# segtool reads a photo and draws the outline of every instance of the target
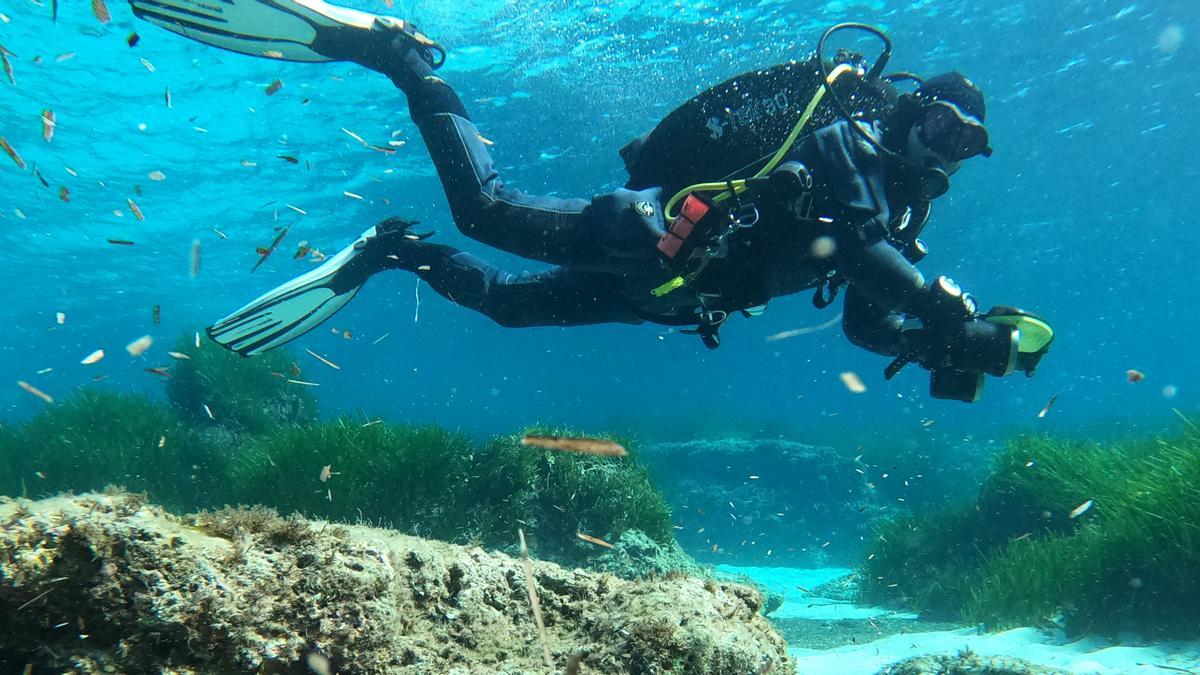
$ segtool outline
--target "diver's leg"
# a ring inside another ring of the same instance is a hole
[[[507,273],[472,255],[446,245],[419,241],[401,241],[386,257],[388,267],[413,271],[439,294],[457,304],[481,313],[505,327],[568,326],[615,322],[640,323],[642,319],[625,300],[616,276],[602,273],[584,272],[558,267],[540,272]]]
[[[590,201],[528,195],[506,187],[499,176],[489,151],[459,97],[447,83],[433,74],[433,67],[419,44],[405,38],[397,38],[393,43],[394,57],[387,59],[376,59],[369,65],[390,77],[407,96],[411,116],[419,129],[435,164],[457,226],[465,235],[491,246],[525,257],[561,265],[580,264],[589,265],[601,262],[605,254],[581,214]]]

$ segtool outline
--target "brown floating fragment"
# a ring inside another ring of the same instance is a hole
[[[277,79],[268,85],[265,89],[265,93],[267,96],[271,96],[278,92],[282,88],[283,84],[281,80]]]
[[[127,45],[131,48],[135,47],[139,43],[140,39],[140,35],[136,32],[132,32],[126,39]]]
[[[291,164],[299,164],[299,159],[295,157],[287,155],[278,155],[277,157],[286,161]]]
[[[127,203],[131,211],[139,221],[144,221],[145,218],[142,212],[138,206],[131,198],[127,198]]]
[[[17,383],[23,390],[39,398],[48,404],[54,404],[54,399],[50,396],[36,387],[24,381],[18,380]]]
[[[608,440],[595,439],[524,435],[521,440],[521,444],[525,446],[531,446],[577,453],[606,456],[623,457],[628,454],[625,448],[618,443]]]
[[[606,548],[611,549],[613,548],[613,544],[596,537],[579,532],[577,532],[577,537],[581,540]]]
[[[125,246],[131,246],[135,244],[135,242],[129,240],[119,239],[115,239],[111,238],[106,240],[109,244]]]
[[[0,136],[0,149],[2,149],[10,156],[20,169],[24,170],[27,166],[25,162],[9,142],[2,136]]]
[[[56,128],[56,114],[50,109],[43,110],[41,118],[43,127],[43,136],[45,141],[49,143],[52,139]]]
[[[101,24],[108,24],[111,20],[111,15],[106,5],[105,0],[92,0],[92,8],[94,14]]]
[[[15,81],[14,72],[11,63],[8,58],[10,53],[0,45],[0,63],[2,63],[5,74],[12,85],[15,85]]]

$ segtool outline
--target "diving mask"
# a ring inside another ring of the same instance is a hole
[[[989,138],[987,130],[976,118],[967,115],[955,104],[945,100],[934,100],[925,107],[924,116],[919,128],[919,138],[928,148],[949,161],[961,161],[977,155],[991,156],[992,151],[988,144]]]

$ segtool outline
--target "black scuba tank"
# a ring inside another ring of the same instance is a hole
[[[630,177],[625,187],[634,191],[661,185],[667,197],[692,184],[748,176],[760,167],[782,144],[821,85],[822,76],[815,57],[802,61],[796,61],[742,74],[701,92],[670,113],[648,134],[632,141],[620,151]],[[859,78],[846,76],[837,79],[834,89],[855,115],[871,121],[880,119],[890,110],[895,99],[895,90],[885,82],[868,83]],[[805,131],[811,131],[837,121],[838,114],[827,95],[814,112]],[[853,62],[858,56],[840,53],[833,63]]]

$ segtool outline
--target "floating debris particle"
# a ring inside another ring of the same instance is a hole
[[[135,242],[130,240],[108,238],[110,239],[106,239],[107,243],[114,245],[125,246],[131,246],[135,245]]]
[[[168,367],[158,366],[160,367],[155,367],[145,368],[144,371],[164,378],[165,379],[171,379],[171,376],[168,371]]]
[[[228,236],[224,232],[217,228],[213,226],[212,230],[219,238],[223,240],[227,240]]]
[[[51,109],[45,109],[42,113],[41,118],[43,129],[43,138],[48,143],[51,141],[54,135],[56,127],[56,115]]]
[[[0,64],[2,64],[4,71],[11,85],[15,85],[15,78],[13,69],[8,57],[10,53],[0,45]]]
[[[2,136],[0,136],[0,149],[2,149],[9,155],[19,168],[23,170],[27,167],[26,163],[12,145]]]
[[[628,454],[625,448],[618,443],[608,440],[573,437],[563,437],[524,435],[521,440],[522,446],[531,446],[577,453],[605,456],[623,457]]]
[[[1089,499],[1072,510],[1069,514],[1069,519],[1075,519],[1087,513],[1094,505],[1094,500]]]
[[[215,417],[211,409],[208,404],[202,404],[207,416],[211,419],[215,420]]]
[[[156,72],[156,68],[150,61],[143,57],[139,58],[140,62],[148,71],[152,73]]]
[[[167,440],[165,435],[160,435],[160,438],[158,443],[158,447],[160,448],[164,448]]]
[[[290,229],[290,225],[281,229],[274,238],[269,247],[256,249],[261,257],[252,268],[251,273],[258,269],[276,249],[285,237]]]
[[[286,207],[302,215],[307,215],[307,211],[293,205],[289,204],[285,204]]]
[[[858,375],[852,371],[841,372],[839,376],[843,384],[851,393],[860,394],[866,392],[867,388]]]
[[[361,425],[360,424],[360,428],[364,428],[377,425],[382,423],[384,421],[381,419],[376,419],[367,422]]]
[[[478,140],[488,146],[494,145],[494,142],[486,138],[480,134],[476,132],[476,136]]]
[[[265,89],[265,94],[268,96],[272,96],[276,93],[282,88],[283,84],[279,78],[267,85]]]
[[[136,32],[132,32],[127,36],[126,40],[127,44],[130,48],[134,48],[140,41],[140,35]]]
[[[305,349],[306,352],[318,360],[331,368],[336,370],[340,370],[340,366],[325,358],[310,349]]]
[[[319,480],[326,483],[333,474],[331,470],[331,465],[324,465],[319,475]]]
[[[353,336],[352,332],[348,330],[344,330],[341,334],[342,337],[347,340],[352,340]]]
[[[312,250],[308,245],[307,239],[303,241],[301,241],[296,252],[293,256],[293,259],[299,259],[305,257]]]
[[[244,159],[240,161],[241,166],[248,168],[253,168],[259,165],[255,162],[250,160]]]
[[[606,548],[610,549],[614,548],[612,544],[599,538],[589,535],[577,531],[577,538],[584,541]]]
[[[316,387],[320,386],[318,383],[293,379],[287,379],[286,381],[290,383],[299,385],[312,387]]]
[[[144,215],[138,206],[131,198],[127,198],[127,203],[130,210],[139,221],[144,221],[145,219]]]
[[[771,342],[810,334],[831,328],[839,324],[842,320],[842,314],[840,313],[827,321],[817,325],[813,326],[783,331],[767,336],[766,341]]]
[[[305,657],[306,663],[309,669],[317,675],[332,675],[333,672],[328,658],[319,652],[311,651]]]
[[[277,155],[277,157],[286,161],[291,164],[299,164],[300,160],[296,157],[288,155]]]
[[[172,94],[168,86],[167,88],[164,89],[164,99],[167,109],[173,109],[173,105]]]
[[[166,181],[166,175],[162,171],[156,170],[148,173],[147,176],[150,180],[155,181]]]
[[[55,57],[55,61],[60,63],[72,59],[76,56],[76,52],[67,52],[59,54]]]
[[[56,312],[56,323],[59,325],[64,325],[66,320],[66,315],[62,312]]]
[[[344,196],[353,199],[362,200],[364,199],[361,195],[347,191],[343,191]]]
[[[341,130],[348,135],[364,146],[369,144],[360,136],[344,127],[342,127]]]
[[[126,350],[131,356],[136,357],[140,356],[148,350],[153,345],[153,338],[149,335],[145,335],[126,345]]]
[[[152,320],[154,325],[157,326],[160,324],[161,318],[161,305],[155,304],[152,308]]]
[[[1136,383],[1142,381],[1145,377],[1144,373],[1138,370],[1134,369],[1130,369],[1126,371],[1127,381],[1131,383]]]
[[[1056,401],[1059,395],[1054,393],[1045,405],[1037,415],[1038,418],[1044,418],[1050,410]]]
[[[91,365],[97,363],[105,357],[105,353],[103,349],[97,349],[80,361],[81,365]]]
[[[169,351],[168,355],[177,360],[189,360],[192,358],[185,353],[174,351]]]
[[[372,345],[377,345],[388,337],[390,336],[390,332],[386,333],[378,338],[372,342]]]
[[[201,348],[201,341],[200,334],[197,330],[194,334],[194,342],[196,350]]]
[[[92,7],[94,15],[101,24],[108,24],[111,20],[111,15],[106,5],[105,0],[92,0]]]
[[[201,269],[201,243],[199,239],[193,239],[190,249],[189,258],[189,276],[194,279],[199,273]]]
[[[39,398],[48,404],[53,404],[54,400],[52,397],[36,387],[24,381],[18,380],[17,385],[27,392]]]
[[[553,662],[542,616],[534,576],[532,563],[530,562],[523,529],[518,528],[520,551],[527,592],[532,611],[539,634],[539,638],[543,651],[544,662],[548,667],[553,668]]]

